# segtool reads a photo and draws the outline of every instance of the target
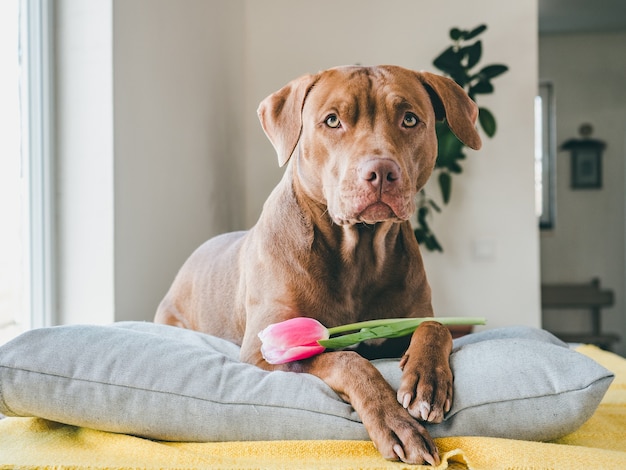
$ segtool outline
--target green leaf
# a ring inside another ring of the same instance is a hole
[[[477,75],[479,75],[485,78],[490,79],[500,75],[508,71],[508,67],[506,65],[498,64],[492,64],[494,65],[487,66],[480,70]]]
[[[370,320],[337,326],[329,328],[328,330],[330,337],[340,333],[359,332],[365,329],[376,327],[383,325],[389,325],[397,323],[401,323],[409,321],[413,321],[419,323],[424,320],[403,317],[405,318],[391,318]],[[442,321],[445,322],[459,321],[460,318],[466,318],[464,317],[441,317],[447,319]],[[477,320],[477,317],[471,317]]]
[[[419,244],[425,246],[430,251],[439,251],[444,251],[432,232],[426,220],[426,218],[430,212],[429,206],[438,212],[442,211],[433,200],[427,197],[422,203],[423,205],[418,209],[417,220],[419,227],[415,228],[414,232],[416,239]]]
[[[435,211],[439,213],[441,212],[441,209],[432,199],[428,199],[428,203]]]
[[[438,140],[438,156],[436,162],[436,167],[449,169],[455,164],[455,160],[463,159],[465,156],[462,151],[464,147],[464,145],[454,134],[449,128],[446,123],[437,123],[436,129]]]
[[[482,53],[482,43],[480,40],[475,43],[469,46],[462,48],[460,52],[467,57],[467,62],[465,66],[466,69],[470,69],[476,65],[479,61],[481,57]]]
[[[318,343],[322,346],[329,349],[340,349],[373,338],[373,336],[369,336],[361,332],[354,333],[340,336],[335,338],[331,338],[326,340],[319,340]]]
[[[420,226],[427,230],[428,230],[428,225],[426,221],[426,217],[428,216],[429,209],[425,206],[421,206],[423,207],[420,207],[417,213],[417,220]]]
[[[470,77],[466,70],[466,67],[461,66],[457,69],[449,72],[450,78],[452,78],[461,88],[465,88],[470,79]]]
[[[480,125],[485,133],[490,137],[494,136],[497,128],[496,123],[495,117],[493,115],[489,110],[485,108],[479,107],[479,117],[478,115]]]
[[[477,94],[489,94],[493,92],[494,88],[492,84],[487,80],[479,80],[475,85],[471,86],[468,92],[470,96]]]
[[[433,60],[433,65],[445,73],[452,75],[452,73],[458,73],[459,69],[463,70],[461,64],[462,55],[456,50],[454,46],[450,46],[450,47],[443,51],[438,57]]]
[[[441,123],[436,125],[436,129],[438,140],[438,156],[444,160],[448,157],[453,158],[460,154],[464,144],[455,136],[446,123]]]
[[[451,176],[449,172],[442,171],[439,176],[438,180],[441,191],[444,204],[446,204],[449,202],[451,193]]]
[[[454,41],[457,41],[463,38],[465,32],[457,28],[454,28],[450,29],[449,34],[450,38]]]
[[[459,163],[455,160],[448,165],[448,168],[451,173],[459,174],[462,173],[462,168]]]
[[[433,233],[428,238],[425,243],[426,247],[429,251],[436,251],[443,252],[443,250],[441,246]]]
[[[470,40],[474,38],[483,32],[487,29],[487,26],[484,24],[477,27],[473,30],[466,34],[465,39],[466,40]]]
[[[360,331],[317,341],[320,345],[326,348],[335,349],[343,348],[369,339],[380,338],[392,338],[410,335],[421,323],[428,321],[436,321],[445,325],[468,325],[485,324],[486,319],[477,317],[441,317],[437,318],[427,317],[423,318],[410,318],[400,319],[396,318],[388,319],[374,320],[331,328],[329,329],[329,333],[334,334],[341,332],[353,330],[361,325]]]
[[[327,348],[337,349],[346,347],[369,339],[402,337],[412,333],[417,328],[416,319],[406,319],[405,321],[364,328],[357,332],[343,335],[325,340],[319,340],[318,343]]]
[[[418,243],[418,244],[422,244],[425,243],[427,236],[426,231],[420,228],[416,228],[414,231],[415,236]]]

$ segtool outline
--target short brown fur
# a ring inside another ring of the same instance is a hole
[[[298,78],[264,100],[259,107],[260,122],[277,152],[280,166],[288,164],[284,176],[267,200],[258,222],[250,231],[227,234],[211,239],[195,251],[181,269],[156,313],[155,321],[217,335],[241,345],[241,360],[269,370],[287,370],[311,373],[321,378],[356,409],[378,450],[385,458],[413,463],[439,463],[436,446],[419,421],[440,422],[452,403],[452,374],[448,363],[452,345],[449,331],[436,322],[426,322],[415,331],[402,358],[403,380],[396,393],[366,358],[352,351],[328,352],[306,360],[280,365],[269,365],[261,355],[258,333],[270,324],[298,316],[314,317],[328,327],[376,318],[432,316],[431,295],[420,253],[409,220],[415,210],[415,197],[432,172],[437,154],[435,105],[459,139],[474,148],[480,148],[480,139],[474,127],[478,109],[458,85],[446,78],[392,66],[373,67],[341,67]]]

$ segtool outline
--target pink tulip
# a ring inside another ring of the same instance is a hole
[[[281,364],[308,358],[321,353],[326,349],[317,342],[329,338],[329,330],[315,319],[303,317],[297,317],[279,323],[271,324],[258,334],[262,342],[261,351],[264,358],[269,364]]]

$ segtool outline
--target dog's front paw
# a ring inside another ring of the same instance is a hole
[[[383,457],[389,460],[400,460],[405,463],[420,465],[426,463],[436,467],[440,462],[438,450],[434,442],[424,427],[395,403],[394,406],[385,407],[380,416],[373,422],[365,417],[363,421],[374,444]]]
[[[404,370],[400,386],[397,392],[397,400],[413,417],[422,421],[437,423],[441,422],[451,407],[453,394],[453,376],[448,362],[438,365],[423,358],[413,357],[407,351],[400,363],[400,367]]]

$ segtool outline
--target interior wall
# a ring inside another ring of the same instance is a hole
[[[246,4],[246,149],[246,226],[254,224],[271,189],[281,177],[274,151],[264,135],[253,111],[263,98],[297,76],[342,64],[396,64],[410,68],[434,71],[431,60],[449,44],[448,30],[456,25],[467,30],[485,22],[489,28],[483,35],[484,64],[505,63],[511,70],[495,81],[496,93],[478,100],[497,115],[499,130],[494,140],[485,139],[483,150],[470,152],[463,175],[454,181],[452,202],[436,220],[434,226],[445,250],[443,254],[425,253],[425,261],[433,293],[436,312],[440,315],[487,316],[490,327],[517,324],[536,326],[540,325],[538,233],[534,212],[533,125],[533,107],[537,78],[537,2],[501,2],[497,0],[432,2],[359,0],[300,2],[285,0],[258,1],[248,0]]]
[[[59,0],[55,6],[57,33],[57,167],[59,195],[58,218],[59,323],[106,323],[125,320],[151,320],[159,303],[185,259],[203,241],[216,234],[242,227],[241,174],[243,82],[243,2],[234,0],[227,2],[144,0]]]
[[[626,32],[547,35],[540,37],[540,78],[553,81],[556,100],[556,133],[558,145],[571,138],[579,138],[578,129],[582,123],[591,123],[594,128],[593,137],[605,141],[607,145],[603,159],[603,188],[598,190],[573,190],[570,186],[570,153],[558,151],[556,159],[557,177],[556,197],[557,211],[555,228],[541,233],[541,273],[543,282],[587,282],[594,277],[599,277],[603,286],[614,290],[616,298],[615,306],[604,310],[603,325],[606,331],[619,333],[623,337],[617,351],[626,354],[626,308],[624,296],[626,281],[625,197],[626,123],[626,62]],[[588,327],[587,316],[580,312],[571,312],[572,318],[566,321],[553,313],[544,318],[545,326],[565,332]]]
[[[210,2],[195,0],[174,3],[166,0],[100,0],[105,13],[111,16],[109,33],[102,33],[110,48],[104,51],[101,88],[77,95],[68,87],[68,100],[85,100],[71,116],[73,124],[64,131],[77,147],[73,154],[75,161],[105,149],[101,182],[82,181],[80,172],[68,173],[60,189],[68,192],[65,218],[80,230],[64,245],[75,261],[69,272],[65,292],[74,298],[85,282],[97,287],[97,279],[105,279],[103,310],[113,307],[112,320],[148,320],[187,255],[205,239],[217,233],[251,226],[257,220],[261,205],[281,175],[274,152],[258,124],[255,111],[260,100],[296,76],[340,64],[358,63],[390,63],[434,71],[430,61],[449,44],[448,31],[453,26],[471,28],[485,22],[490,28],[484,35],[484,63],[507,63],[511,70],[496,81],[496,94],[479,100],[498,116],[499,130],[495,140],[487,139],[481,152],[470,152],[463,176],[455,180],[452,202],[434,224],[446,253],[424,255],[438,315],[487,316],[491,327],[513,324],[539,325],[539,280],[538,237],[534,215],[533,158],[533,101],[537,78],[537,0],[510,4],[489,0],[471,3],[451,0],[444,5],[402,0],[383,2],[364,0],[294,2],[286,0]],[[83,220],[75,207],[82,205],[80,187],[95,193],[95,183],[109,185],[103,200],[106,210]],[[91,131],[80,132],[80,123],[93,124],[98,99],[113,106],[98,118],[109,123],[110,142],[88,140]],[[87,293],[71,306],[70,322],[91,321],[94,298]],[[114,261],[96,277],[90,259],[94,254]],[[94,48],[76,57],[85,66],[98,57]],[[84,37],[79,34],[68,47],[84,48]],[[106,235],[101,246],[91,244],[99,232]],[[68,27],[81,28],[79,14]],[[78,8],[83,0],[61,0]]]
[[[114,254],[113,203],[113,172],[112,41],[112,18],[111,1],[87,2],[72,0],[57,0],[55,4],[55,127],[56,210],[56,252],[57,320],[61,323],[79,323],[83,322],[108,323],[114,320],[114,296],[113,273]]]
[[[243,85],[243,9],[240,1],[208,2],[201,0],[174,2],[167,0],[120,0],[114,2],[113,37],[115,164],[115,270],[116,320],[152,319],[157,306],[180,267],[193,250],[209,237],[238,227],[240,210],[239,157],[242,153],[241,92]]]

